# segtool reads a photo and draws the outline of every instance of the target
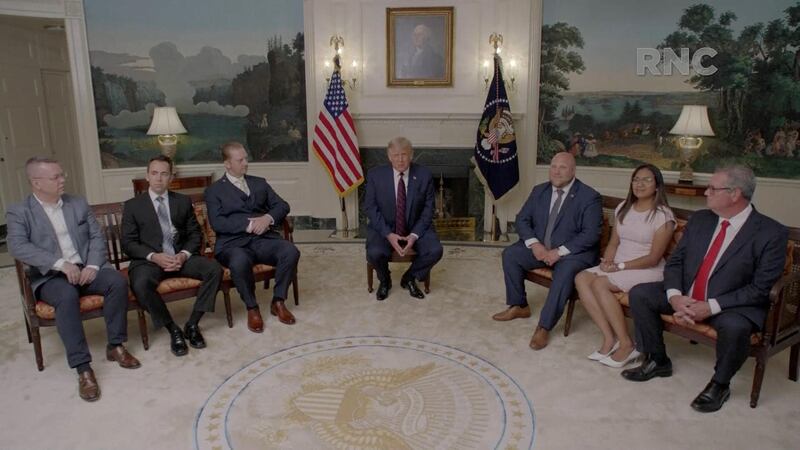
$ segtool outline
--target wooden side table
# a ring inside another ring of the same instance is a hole
[[[689,184],[669,183],[665,183],[665,189],[668,194],[676,195],[680,196],[697,197],[704,197],[707,186],[703,185]]]

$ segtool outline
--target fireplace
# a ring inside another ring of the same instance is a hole
[[[473,166],[470,160],[473,154],[473,148],[415,148],[414,153],[414,162],[428,168],[433,173],[435,192],[435,226],[440,239],[469,241],[480,240],[483,236],[484,189],[473,170]],[[373,167],[388,163],[385,148],[371,148],[361,148],[362,163],[365,173]],[[366,218],[363,211],[359,211],[359,237],[366,237]],[[362,185],[358,189],[359,203],[362,206],[366,187]]]

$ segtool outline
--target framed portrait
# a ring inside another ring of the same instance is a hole
[[[452,86],[453,32],[453,7],[406,7],[406,8],[386,8],[387,34],[387,85],[391,87],[433,87]]]

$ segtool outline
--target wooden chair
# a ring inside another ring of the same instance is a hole
[[[389,260],[390,263],[412,263],[416,257],[416,253],[413,249],[409,249],[409,252],[404,256],[402,256],[394,250],[393,250]],[[373,293],[373,273],[375,269],[371,263],[367,262],[367,270],[368,292]],[[430,293],[430,275],[429,273],[425,280],[423,280],[425,294]]]
[[[212,181],[212,175],[206,175],[204,176],[191,176],[181,177],[175,176],[172,180],[169,186],[169,190],[180,192],[189,195],[189,194],[202,193],[205,188],[211,185]],[[132,180],[134,195],[144,192],[148,189],[148,184],[147,180],[143,178],[133,179]]]

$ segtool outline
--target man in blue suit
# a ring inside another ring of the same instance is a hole
[[[247,175],[248,161],[247,152],[241,143],[233,141],[222,145],[222,153],[226,174],[206,189],[205,198],[209,221],[216,234],[215,254],[218,261],[230,269],[232,280],[248,310],[248,328],[255,333],[263,333],[263,321],[255,295],[255,283],[252,269],[255,264],[266,264],[276,267],[275,282],[270,312],[284,324],[295,324],[295,318],[285,305],[289,286],[295,274],[300,253],[294,244],[282,238],[278,226],[290,212],[290,207],[271,187],[264,178]]]
[[[540,315],[539,322],[530,342],[531,349],[540,350],[547,345],[550,331],[560,319],[566,303],[574,288],[574,278],[577,273],[595,264],[598,257],[598,246],[602,228],[602,203],[599,193],[575,178],[576,159],[570,154],[562,151],[553,157],[549,171],[549,182],[535,186],[516,219],[516,226],[520,240],[503,251],[503,267],[505,279],[507,309],[493,316],[494,320],[503,321],[530,317],[531,313],[527,300],[524,283],[527,271],[547,267],[553,268],[553,281]]]
[[[375,296],[380,302],[386,298],[391,287],[391,280],[388,263],[393,250],[402,256],[413,248],[417,255],[410,267],[401,278],[401,286],[408,290],[412,297],[423,299],[424,295],[415,282],[428,278],[431,268],[442,258],[443,248],[432,226],[434,207],[434,187],[431,172],[425,167],[412,163],[413,151],[411,144],[406,138],[398,137],[389,141],[387,153],[390,164],[372,168],[368,174],[364,210],[369,220],[366,247],[367,259],[376,270],[380,284]]]
[[[100,399],[100,389],[90,364],[92,360],[82,324],[79,298],[84,295],[95,294],[103,296],[102,310],[106,325],[108,340],[106,354],[108,361],[115,361],[123,368],[134,369],[140,367],[139,361],[129,353],[123,344],[127,339],[128,284],[125,277],[108,264],[106,242],[101,229],[85,199],[64,193],[66,176],[58,162],[50,158],[34,157],[26,161],[26,171],[33,192],[22,202],[12,205],[7,212],[9,252],[17,259],[30,266],[29,275],[34,296],[55,308],[56,327],[65,347],[68,365],[78,371],[79,397],[90,402]]]
[[[666,353],[661,315],[672,315],[677,323],[688,325],[705,321],[717,331],[716,360],[713,377],[691,404],[692,409],[705,413],[719,410],[730,395],[729,382],[748,357],[751,333],[763,329],[769,306],[769,291],[784,271],[788,231],[784,226],[755,210],[751,203],[756,184],[752,169],[740,166],[730,166],[715,171],[705,192],[708,209],[695,212],[687,224],[682,238],[666,263],[663,282],[639,284],[630,291],[630,304],[636,330],[637,347],[647,355],[640,367],[623,371],[622,376],[628,380],[641,382],[657,377],[672,376],[672,364]]]

